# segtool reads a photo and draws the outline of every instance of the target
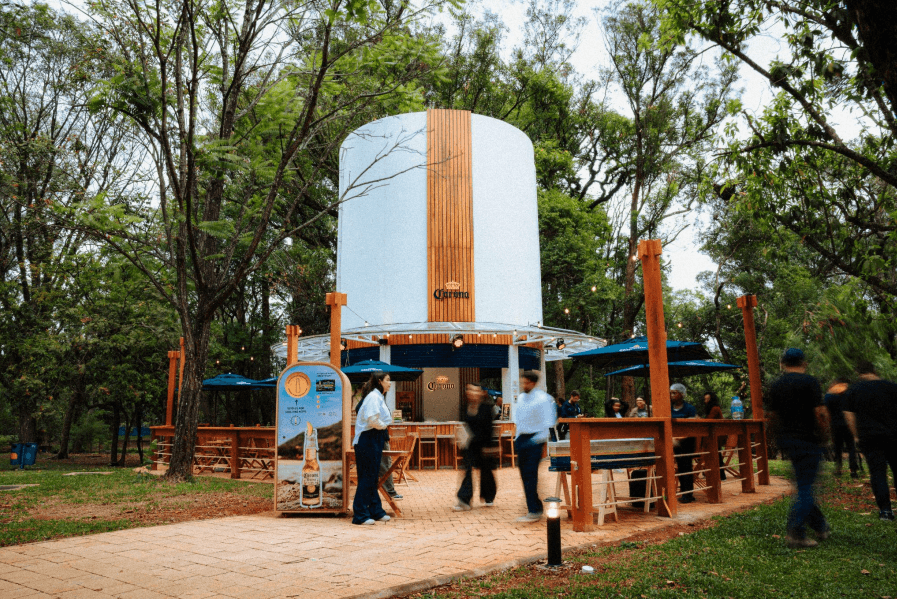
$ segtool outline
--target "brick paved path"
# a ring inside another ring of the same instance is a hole
[[[520,524],[513,521],[526,511],[518,471],[508,468],[497,472],[499,490],[495,507],[487,508],[475,501],[473,511],[456,513],[451,510],[460,477],[456,471],[414,473],[419,480],[397,488],[406,498],[401,504],[405,517],[368,527],[351,525],[348,518],[273,517],[273,513],[173,524],[4,548],[0,548],[0,596],[4,599],[161,598],[382,597],[432,587],[463,575],[475,575],[545,557],[545,523]],[[774,478],[772,486],[759,487],[756,494],[740,494],[739,483],[724,486],[723,504],[704,504],[703,493],[696,493],[699,502],[681,507],[676,521],[624,509],[619,524],[611,521],[594,533],[574,533],[569,522],[561,521],[564,548],[618,541],[638,532],[706,518],[791,493],[788,482]],[[554,494],[554,477],[543,463],[541,496]]]

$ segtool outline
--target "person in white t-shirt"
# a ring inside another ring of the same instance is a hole
[[[526,498],[528,513],[516,520],[520,522],[537,522],[542,518],[543,506],[538,494],[538,472],[545,445],[549,437],[549,430],[553,428],[558,420],[554,401],[551,396],[536,387],[540,377],[538,372],[528,371],[521,377],[521,386],[524,392],[519,397],[515,412],[516,429],[515,448],[517,454],[518,464]]]

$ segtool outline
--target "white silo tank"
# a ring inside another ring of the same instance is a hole
[[[343,330],[364,326],[422,322],[438,320],[468,320],[519,325],[534,324],[542,321],[536,178],[532,143],[524,133],[502,121],[461,111],[436,111],[399,115],[374,121],[353,132],[342,145],[340,159],[340,197],[346,200],[339,208],[337,291],[347,294],[349,310],[343,311]],[[454,302],[462,308],[442,311]]]

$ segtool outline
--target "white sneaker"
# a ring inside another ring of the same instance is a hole
[[[452,507],[453,511],[469,511],[473,508],[468,503],[458,500],[457,504]]]
[[[494,502],[492,501],[488,502],[484,502],[484,506],[487,507],[492,507],[494,506]]]
[[[387,522],[392,519],[391,518],[389,515],[385,515],[378,519],[379,522]]]
[[[522,522],[531,523],[540,521],[542,518],[542,513],[534,513],[530,512],[525,515],[520,517],[515,520],[518,522]]]
[[[368,519],[361,523],[363,525],[373,525],[376,523],[375,520],[371,519]]]

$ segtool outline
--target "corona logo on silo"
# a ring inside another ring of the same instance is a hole
[[[449,377],[442,375],[437,375],[433,381],[430,381],[427,385],[428,390],[432,391],[441,390],[445,390],[454,389],[455,385],[449,381]]]
[[[434,289],[433,296],[436,300],[455,299],[469,299],[469,291],[462,291],[460,283],[453,281],[445,283],[444,288],[440,289]]]

